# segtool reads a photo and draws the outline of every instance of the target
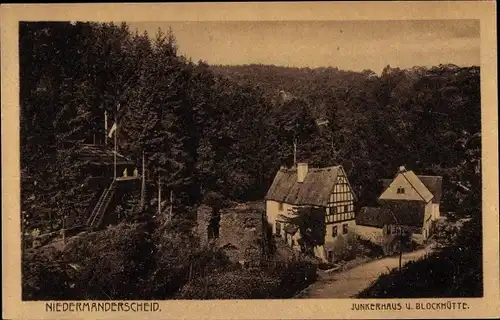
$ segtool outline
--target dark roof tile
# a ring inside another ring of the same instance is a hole
[[[420,228],[423,226],[425,209],[425,204],[418,201],[382,201],[380,207],[363,207],[356,216],[356,224],[359,225],[369,226],[381,228],[385,225],[389,224],[411,226]]]
[[[267,200],[272,200],[289,204],[327,206],[329,198],[335,184],[338,174],[341,170],[341,166],[332,166],[334,167],[316,168],[309,168],[303,183],[297,182],[297,169],[280,169],[277,173],[273,182],[265,198]]]
[[[434,196],[433,200],[431,201],[434,203],[438,203],[441,201],[442,193],[442,177],[440,176],[431,176],[419,175],[417,176],[427,188]]]

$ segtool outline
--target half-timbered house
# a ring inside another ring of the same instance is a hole
[[[290,224],[283,217],[291,217],[296,213],[297,208],[306,207],[315,208],[316,212],[321,211],[324,221],[324,240],[322,245],[314,248],[315,255],[324,260],[333,260],[334,250],[337,241],[344,241],[348,233],[354,233],[355,223],[354,204],[355,196],[346,174],[342,166],[336,166],[321,168],[309,168],[307,163],[299,163],[294,169],[282,168],[278,171],[266,196],[266,208],[267,220],[274,234],[284,239],[290,246],[299,249],[300,231],[298,227]]]

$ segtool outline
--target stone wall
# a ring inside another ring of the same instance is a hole
[[[207,246],[209,242],[208,239],[208,226],[212,212],[212,210],[209,206],[202,205],[198,207],[197,212],[197,218],[196,233],[198,236],[200,240],[200,245],[203,246]]]
[[[263,233],[263,212],[261,210],[243,205],[238,205],[231,208],[221,210],[219,233],[219,237],[209,242],[207,229],[212,211],[208,206],[201,206],[198,208],[197,227],[197,232],[202,245],[206,245],[211,244],[219,248],[223,249],[231,261],[238,263],[247,263],[256,264],[260,260],[264,238]]]

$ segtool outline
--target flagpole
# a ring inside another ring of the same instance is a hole
[[[142,176],[141,195],[141,209],[144,209],[145,199],[145,173],[145,154],[143,149],[142,154]]]
[[[160,174],[158,174],[158,216],[160,215],[161,211],[161,187]]]
[[[107,112],[105,109],[104,116],[105,118],[104,123],[105,129],[104,131],[105,135],[104,144],[107,145],[108,129]]]

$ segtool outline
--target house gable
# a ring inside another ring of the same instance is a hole
[[[353,202],[355,200],[355,196],[344,170],[341,166],[340,168],[329,198],[328,207],[326,211],[326,223],[334,223],[349,220],[355,219]]]
[[[433,196],[432,194],[411,170],[408,172],[402,172],[398,174],[395,178],[385,190],[379,198],[381,200],[396,200],[417,201],[421,201],[426,203],[432,200]]]

